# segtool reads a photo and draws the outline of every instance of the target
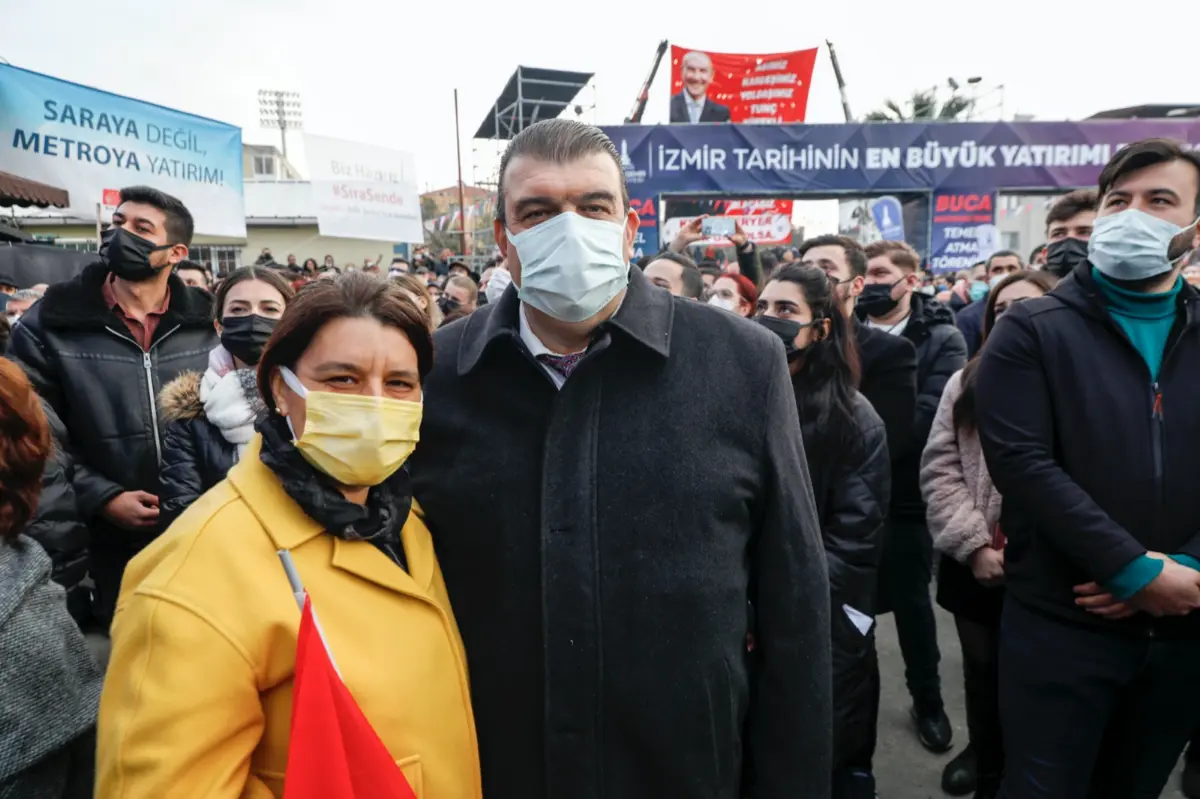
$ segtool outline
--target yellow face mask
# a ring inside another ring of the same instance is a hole
[[[288,368],[281,367],[280,372],[286,384],[306,401],[307,408],[304,433],[294,444],[302,455],[315,467],[344,486],[375,486],[385,481],[405,463],[418,443],[424,405],[418,402],[308,390]]]

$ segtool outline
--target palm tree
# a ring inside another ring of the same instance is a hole
[[[864,119],[869,122],[947,121],[958,121],[973,108],[973,99],[954,92],[943,102],[939,104],[936,88],[917,90],[912,93],[906,110],[893,100],[887,100],[884,104],[884,108],[868,113]]]

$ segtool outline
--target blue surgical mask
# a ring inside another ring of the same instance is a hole
[[[968,288],[968,296],[972,302],[976,302],[982,300],[987,297],[989,291],[989,287],[987,282],[980,280],[972,281]]]
[[[1088,243],[1088,260],[1102,275],[1119,280],[1136,280],[1154,277],[1171,271],[1174,262],[1168,256],[1169,243],[1186,228],[1136,209],[1129,209],[1097,219]]]
[[[520,300],[562,322],[582,322],[596,315],[628,284],[629,265],[624,256],[625,225],[617,222],[586,218],[572,212],[565,212],[520,233],[507,232],[509,242],[516,250],[521,262]]]
[[[1008,274],[1003,273],[993,276],[988,282],[989,288],[993,289],[997,286],[1004,280],[1008,277]]]

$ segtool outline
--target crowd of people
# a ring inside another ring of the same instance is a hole
[[[6,697],[0,734],[0,797],[282,797],[296,770],[288,767],[300,609],[278,553],[288,552],[342,680],[417,798],[848,799],[888,794],[873,776],[882,679],[874,636],[878,615],[894,614],[916,740],[933,754],[952,750],[933,601],[952,614],[962,654],[968,740],[942,773],[945,792],[985,799],[1130,799],[1159,796],[1190,740],[1184,795],[1200,794],[1200,511],[1189,482],[1200,469],[1200,299],[1187,264],[1200,253],[1200,156],[1164,139],[1134,142],[1114,154],[1094,189],[1061,196],[1047,215],[1047,241],[1029,257],[1002,250],[962,275],[929,275],[908,243],[822,235],[780,252],[760,252],[737,225],[729,263],[691,258],[702,222],[689,223],[663,251],[631,263],[637,229],[616,147],[599,129],[558,119],[526,127],[503,155],[495,232],[501,254],[479,274],[448,252],[345,268],[270,254],[218,278],[187,258],[194,220],[180,201],[147,186],[125,188],[96,262],[68,282],[24,288],[0,275],[10,333],[0,365],[0,682]]]

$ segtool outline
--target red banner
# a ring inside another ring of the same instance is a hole
[[[791,218],[793,207],[793,201],[789,199],[785,200],[775,199],[722,199],[714,202],[714,209],[716,213],[729,216],[758,215],[782,215]]]
[[[713,53],[672,46],[670,122],[676,124],[719,122],[748,123],[794,123],[804,122],[810,85],[818,49],[762,55]]]

